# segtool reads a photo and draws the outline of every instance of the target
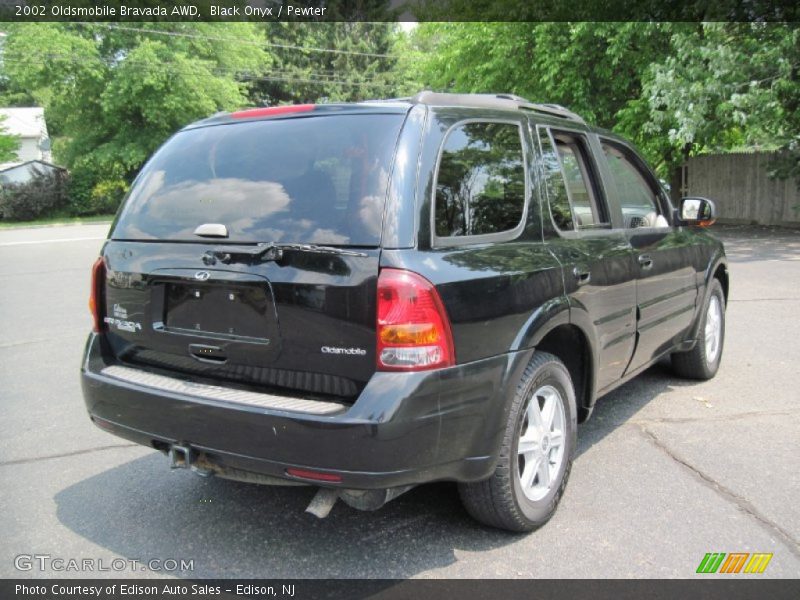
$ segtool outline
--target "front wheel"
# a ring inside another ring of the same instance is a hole
[[[523,373],[510,409],[505,432],[495,473],[488,479],[480,482],[459,484],[460,497],[468,512],[480,522],[499,528],[519,532],[531,531],[547,522],[554,512],[567,482],[576,446],[576,399],[570,375],[563,363],[555,356],[542,352],[537,352]]]
[[[710,284],[708,296],[702,315],[699,330],[700,334],[694,348],[690,351],[686,352],[673,353],[671,358],[673,369],[679,376],[693,379],[706,380],[713,378],[718,371],[721,359],[725,334],[725,298],[720,282],[715,277]]]

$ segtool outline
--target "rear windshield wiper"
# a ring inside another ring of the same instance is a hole
[[[337,255],[367,257],[365,253],[336,247],[311,244],[302,244],[292,243],[280,244],[272,242],[268,243],[260,243],[254,246],[244,246],[232,245],[218,246],[206,252],[203,256],[204,264],[213,265],[218,261],[227,264],[233,262],[235,257],[250,262],[259,262],[278,261],[282,259],[285,251],[293,251]]]

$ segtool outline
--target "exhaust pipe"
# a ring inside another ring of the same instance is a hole
[[[393,499],[415,487],[410,485],[401,487],[384,489],[366,490],[319,488],[316,494],[305,511],[321,519],[328,516],[337,500],[341,498],[347,505],[358,510],[367,511],[377,510]]]
[[[274,485],[309,485],[304,482],[299,482],[212,464],[205,455],[192,448],[187,444],[171,444],[167,451],[171,469],[188,469],[203,477],[217,475],[224,478],[251,483]],[[395,488],[366,490],[340,489],[320,487],[305,511],[320,519],[327,518],[339,498],[352,508],[364,511],[373,511],[379,509],[388,502],[414,487],[410,485]]]
[[[320,519],[324,519],[328,516],[339,497],[339,490],[328,488],[319,488],[316,494],[304,512],[309,513]]]

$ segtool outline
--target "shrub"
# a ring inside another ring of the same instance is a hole
[[[112,214],[116,212],[129,187],[128,182],[118,179],[101,181],[91,191],[90,204],[94,214]]]
[[[85,216],[93,214],[92,200],[91,195],[95,180],[95,174],[86,168],[76,167],[72,172],[67,190],[68,202],[68,210],[71,216]]]
[[[68,195],[69,200],[68,209],[70,214],[74,216],[84,216],[115,213],[130,186],[117,168],[101,169],[94,164],[77,164],[71,173]]]
[[[17,221],[26,220],[31,220],[46,216],[65,206],[67,199],[66,193],[67,183],[67,176],[61,172],[50,173],[37,170],[36,175],[30,181],[23,183],[4,184],[0,190],[0,217],[5,220]]]

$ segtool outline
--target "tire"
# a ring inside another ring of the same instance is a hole
[[[497,464],[494,474],[486,480],[472,483],[459,483],[459,491],[462,502],[472,517],[486,525],[515,532],[527,532],[544,525],[553,515],[567,483],[576,448],[577,416],[575,392],[569,373],[563,363],[555,355],[537,351],[524,371],[511,404]],[[520,473],[527,477],[532,474],[529,485],[523,489]],[[525,453],[519,453],[521,439],[524,448],[530,449]],[[559,437],[554,434],[560,429],[561,446],[557,445]],[[551,414],[550,426],[543,425]],[[533,424],[539,414],[539,425]]]
[[[693,349],[689,351],[673,353],[671,359],[674,372],[681,377],[700,380],[708,380],[715,376],[719,368],[724,344],[725,332],[725,298],[720,281],[714,278],[710,284],[708,297],[701,316],[698,340]],[[715,345],[713,337],[717,340]]]

